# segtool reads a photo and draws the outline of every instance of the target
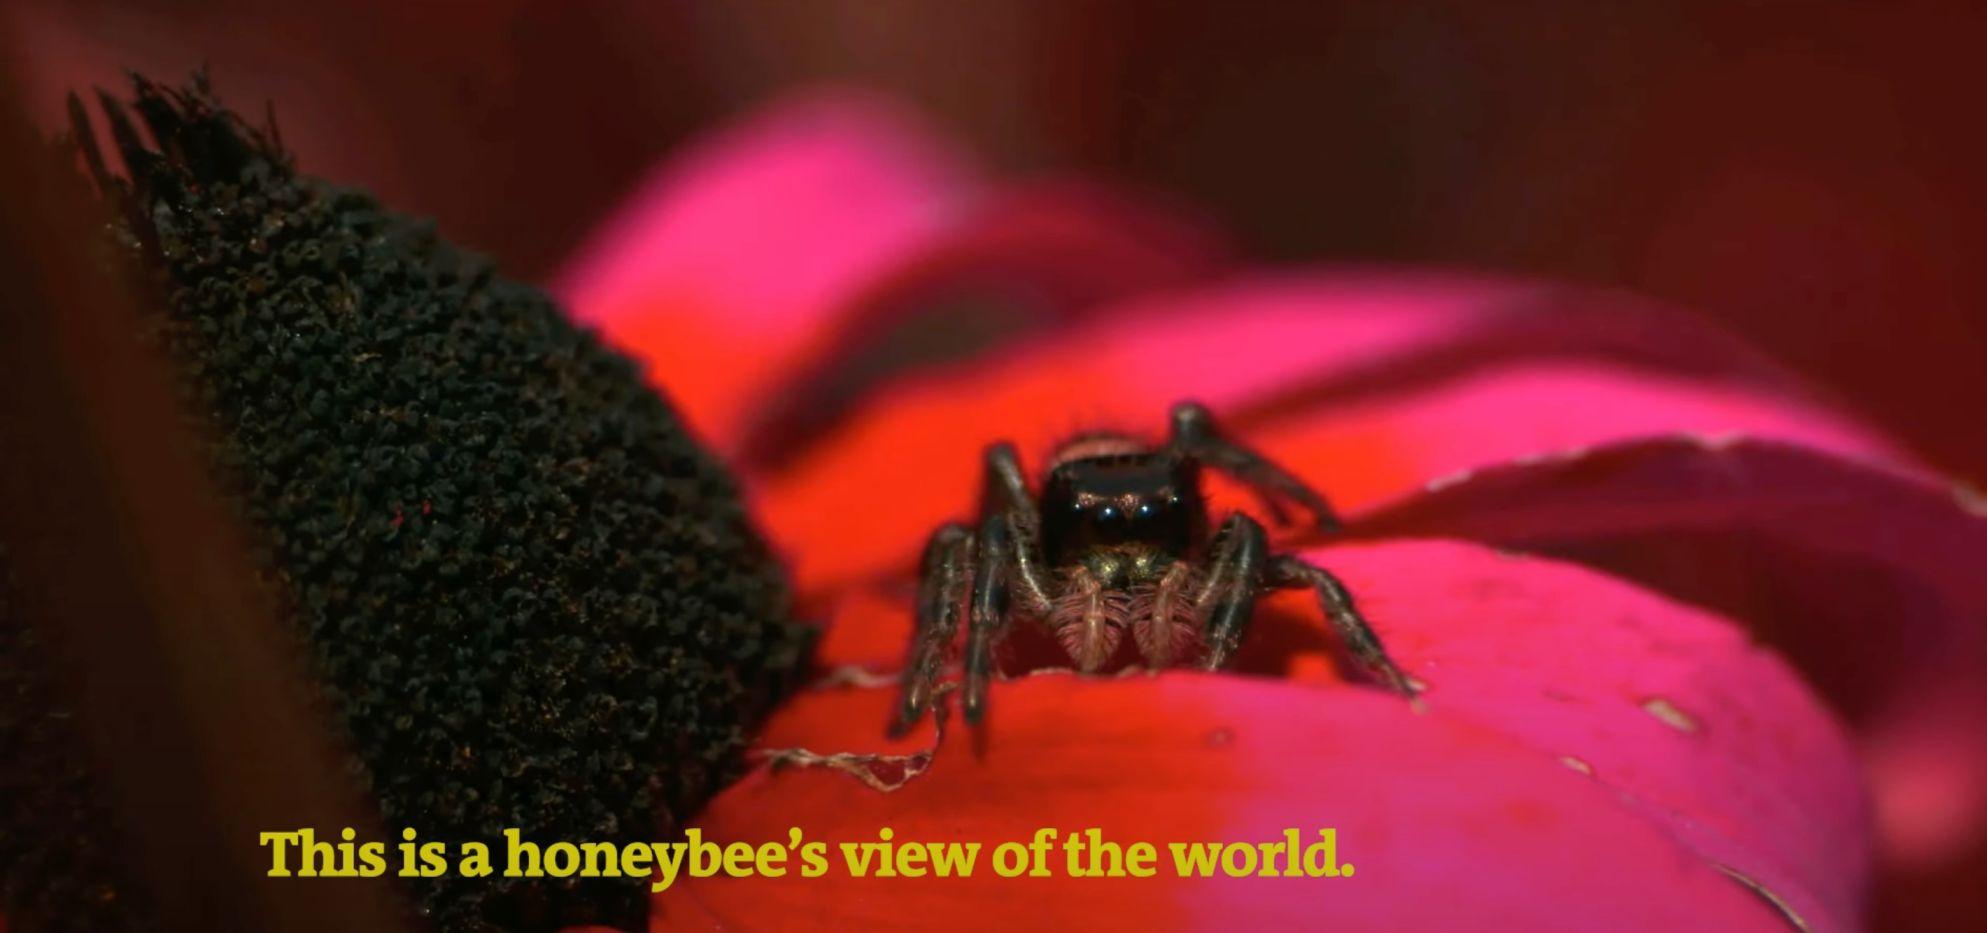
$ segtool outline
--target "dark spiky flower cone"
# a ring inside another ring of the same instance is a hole
[[[117,214],[118,249],[159,299],[147,329],[181,374],[187,411],[209,439],[217,477],[255,534],[270,584],[313,657],[324,694],[392,833],[413,826],[424,840],[496,842],[512,827],[541,842],[653,840],[677,827],[732,774],[744,735],[805,654],[803,630],[789,621],[784,577],[749,523],[730,478],[627,361],[570,323],[548,299],[365,197],[298,174],[272,132],[254,129],[216,104],[201,81],[177,91],[136,79],[135,125],[115,99],[101,101],[126,176],[108,173],[77,105],[79,143]],[[646,888],[641,879],[564,882],[509,879],[495,876],[412,881],[420,905],[443,930],[541,928],[578,921],[640,926]],[[100,867],[71,854],[91,843],[47,834],[22,807],[0,807],[0,877],[6,881],[3,912],[24,928],[99,928],[106,919],[81,903],[113,881],[62,877]],[[51,756],[15,757],[32,740],[48,746],[57,703],[23,689],[0,696],[0,768],[8,785],[86,795],[88,782],[34,771]],[[0,654],[0,677],[28,682],[31,653]],[[5,637],[22,636],[0,612]]]

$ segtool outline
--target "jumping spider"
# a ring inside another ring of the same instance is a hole
[[[1098,432],[1075,437],[1056,450],[1038,495],[1030,491],[1012,444],[998,442],[987,448],[979,530],[951,522],[934,531],[924,552],[913,636],[892,731],[901,733],[925,714],[959,625],[962,604],[969,617],[964,669],[964,715],[975,724],[984,716],[995,642],[1005,633],[1010,603],[1052,633],[1081,672],[1094,673],[1111,660],[1127,631],[1150,667],[1161,668],[1196,656],[1206,670],[1224,667],[1242,638],[1262,588],[1310,588],[1355,659],[1380,683],[1412,697],[1417,687],[1393,662],[1337,577],[1292,555],[1270,554],[1263,526],[1244,512],[1231,513],[1211,539],[1199,475],[1203,466],[1226,472],[1256,492],[1275,521],[1287,523],[1291,504],[1309,513],[1316,529],[1335,530],[1339,523],[1324,498],[1283,468],[1222,436],[1204,406],[1184,401],[1171,408],[1171,437],[1159,448],[1122,434]]]

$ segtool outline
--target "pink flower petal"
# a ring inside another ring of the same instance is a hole
[[[1905,455],[1847,419],[1810,404],[1730,385],[1586,362],[1539,362],[1418,386],[1400,386],[1393,395],[1368,398],[1333,409],[1308,412],[1301,418],[1261,425],[1257,447],[1284,463],[1311,465],[1309,476],[1348,510],[1362,509],[1478,468],[1626,439],[1690,431],[1713,437],[1743,435],[1775,438],[1850,458],[1902,460]],[[1388,470],[1371,469],[1375,463],[1392,465]]]
[[[748,456],[780,457],[779,440],[855,403],[874,381],[1073,316],[1103,301],[1206,277],[1223,251],[1217,238],[1192,224],[1086,185],[1071,183],[985,192],[963,158],[939,146],[908,117],[879,101],[843,92],[790,101],[666,164],[576,258],[555,290],[575,315],[661,374],[675,403],[718,450],[742,462]],[[848,355],[855,357],[855,377],[817,362]]]
[[[911,882],[847,877],[683,880],[657,899],[657,924],[709,921],[750,928],[780,916],[827,929],[923,922],[964,929],[1012,929],[1111,905],[1113,922],[1145,929],[1293,927],[1326,915],[1345,928],[1786,929],[1788,910],[1817,931],[1855,928],[1866,861],[1860,785],[1844,737],[1788,667],[1718,619],[1579,568],[1446,543],[1402,543],[1322,551],[1312,556],[1345,573],[1401,663],[1430,685],[1421,710],[1382,691],[1337,683],[1317,620],[1281,603],[1258,621],[1249,665],[1296,679],[1177,673],[1116,679],[1044,674],[996,685],[988,731],[977,744],[951,734],[905,775],[897,758],[887,794],[848,773],[861,759],[806,763],[754,774],[722,795],[697,824],[715,840],[785,841],[792,826],[815,840],[869,842],[887,825],[898,841],[1025,842],[1037,828],[1100,829],[1108,839],[1159,843],[1163,874],[1149,879],[1004,879],[979,871],[972,879]],[[1165,842],[1264,842],[1336,827],[1340,858],[1358,868],[1350,879],[1172,879]],[[858,686],[809,691],[776,716],[763,741],[820,753],[914,755],[919,740],[893,744],[880,737],[892,690]],[[906,602],[866,599],[836,625],[906,633]]]
[[[896,264],[927,238],[956,221],[976,202],[978,183],[963,157],[941,146],[890,105],[852,93],[827,93],[787,102],[663,165],[628,200],[628,206],[583,248],[553,290],[580,320],[596,327],[670,379],[669,389],[695,423],[709,431],[738,421],[751,391],[790,362],[831,306]]]
[[[609,325],[621,314],[647,312],[659,293],[692,293],[729,324],[775,328],[816,312],[890,266],[907,248],[960,215],[977,196],[978,182],[962,154],[944,148],[893,105],[852,92],[818,94],[777,105],[658,168],[627,201],[627,206],[584,246],[555,289],[584,322]]]
[[[1611,296],[1578,293],[1460,279],[1369,277],[1256,283],[1157,299],[1056,332],[1056,337],[966,368],[905,381],[791,468],[757,482],[762,513],[808,588],[907,565],[930,527],[971,507],[979,483],[979,451],[993,439],[1010,438],[1035,457],[1076,430],[1107,426],[1156,433],[1171,401],[1194,396],[1350,509],[1398,496],[1437,476],[1537,452],[1676,431],[1761,433],[1873,459],[1904,456],[1867,430],[1794,394],[1756,361],[1680,318],[1660,314],[1625,337],[1621,317],[1649,313]],[[888,490],[890,508],[871,507],[877,490]],[[863,535],[844,532],[859,519]]]
[[[1987,841],[1987,611],[1987,509],[1969,491],[1898,470],[1858,463],[1770,440],[1645,439],[1459,475],[1360,520],[1353,529],[1358,536],[1451,535],[1582,561],[1738,618],[1785,651],[1858,726],[1875,789],[1886,857],[1910,865],[1951,861]]]

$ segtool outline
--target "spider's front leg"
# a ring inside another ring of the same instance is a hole
[[[946,523],[930,536],[922,559],[913,638],[901,679],[899,708],[889,730],[894,736],[904,733],[925,713],[958,628],[960,610],[970,578],[974,545],[973,534],[959,523]]]
[[[1263,583],[1264,563],[1267,557],[1267,536],[1262,526],[1247,514],[1236,512],[1227,518],[1215,536],[1209,568],[1197,598],[1197,605],[1206,607],[1206,654],[1202,662],[1205,669],[1214,670],[1225,666],[1244,635],[1254,610],[1255,601]]]
[[[1198,402],[1184,401],[1175,404],[1171,411],[1171,437],[1168,446],[1176,452],[1228,473],[1250,487],[1260,498],[1273,519],[1282,525],[1289,522],[1286,500],[1311,513],[1314,526],[1321,531],[1337,531],[1342,524],[1326,499],[1301,479],[1259,453],[1225,438],[1217,427],[1210,412]]]
[[[1420,689],[1388,655],[1375,632],[1359,612],[1348,588],[1332,573],[1291,555],[1267,555],[1266,535],[1259,523],[1243,513],[1231,514],[1215,538],[1208,574],[1200,593],[1201,605],[1210,606],[1206,630],[1207,652],[1203,665],[1210,670],[1224,667],[1245,634],[1258,595],[1265,586],[1283,589],[1309,588],[1315,591],[1325,616],[1360,666],[1379,683],[1412,698]]]
[[[964,666],[964,716],[968,723],[978,723],[984,715],[987,695],[993,672],[993,642],[1005,624],[1009,589],[1007,577],[1014,550],[1013,537],[1007,515],[998,513],[988,516],[982,525],[977,566],[971,595],[968,640]]]
[[[1043,575],[1039,536],[1040,520],[1012,444],[1001,442],[990,446],[985,453],[986,480],[979,550],[971,602],[965,669],[964,716],[969,723],[978,723],[984,716],[988,688],[993,676],[993,645],[1005,627],[1010,598],[1018,598],[1026,610],[1037,617],[1045,616],[1050,608],[1049,589]]]
[[[1410,698],[1419,693],[1419,688],[1388,655],[1378,637],[1357,609],[1351,593],[1337,577],[1323,569],[1290,555],[1278,555],[1269,560],[1268,583],[1284,589],[1309,588],[1315,591],[1325,616],[1336,630],[1356,661],[1378,682]]]
[[[929,708],[958,631],[961,606],[967,606],[968,634],[964,663],[965,717],[975,723],[984,716],[988,687],[993,675],[993,647],[1005,625],[1009,599],[1016,594],[1033,613],[1047,612],[1047,586],[1042,578],[1037,515],[1012,446],[1004,443],[987,448],[983,519],[977,535],[955,522],[940,527],[929,539],[922,561],[913,637],[900,685],[900,702],[890,726],[891,735],[903,735]]]

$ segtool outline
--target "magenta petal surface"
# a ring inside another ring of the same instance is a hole
[[[1726,621],[1577,566],[1503,555],[1472,545],[1430,541],[1338,547],[1309,554],[1350,581],[1397,659],[1429,688],[1419,704],[1342,680],[1315,612],[1301,600],[1279,599],[1257,622],[1245,667],[1274,677],[1178,672],[1104,679],[1045,672],[995,685],[987,733],[977,742],[951,731],[886,792],[815,755],[908,755],[933,739],[928,731],[907,745],[880,737],[892,690],[851,684],[805,691],[773,719],[762,741],[782,767],[763,769],[722,794],[698,823],[714,839],[777,840],[798,826],[812,839],[871,842],[885,825],[901,840],[998,842],[1029,839],[1037,828],[1097,828],[1121,842],[1274,841],[1287,829],[1335,827],[1353,878],[948,879],[716,879],[685,881],[658,898],[656,922],[755,927],[777,919],[825,929],[887,925],[907,914],[974,931],[1034,926],[1106,905],[1125,929],[1303,928],[1324,919],[1349,929],[1787,929],[1793,916],[1814,930],[1855,930],[1868,863],[1864,799],[1847,739],[1790,668]],[[901,633],[910,625],[902,603],[865,599],[837,617],[836,626]],[[844,647],[871,641],[849,632]]]
[[[1350,275],[1248,281],[1141,299],[976,362],[900,380],[792,466],[758,477],[754,484],[762,513],[808,587],[907,566],[930,529],[975,502],[981,448],[994,439],[1012,439],[1031,463],[1072,432],[1100,428],[1160,433],[1169,404],[1190,396],[1206,401],[1236,433],[1292,467],[1348,510],[1392,499],[1443,475],[1539,453],[1681,431],[1767,435],[1869,460],[1902,460],[1905,456],[1874,432],[1785,387],[1769,366],[1673,316],[1620,305],[1615,296],[1459,277]],[[861,537],[843,534],[853,510],[879,489],[891,490],[892,509],[865,512]],[[1654,319],[1637,340],[1623,334],[1622,320],[1638,315]],[[1248,502],[1216,495],[1223,507]]]
[[[932,141],[910,117],[886,103],[854,93],[826,92],[780,104],[661,165],[571,262],[553,289],[570,312],[667,380],[663,388],[694,427],[720,444],[746,421],[758,393],[794,367],[833,319],[832,311],[872,279],[894,269],[926,241],[970,211],[981,195],[977,176],[962,157]]]
[[[825,92],[773,106],[657,168],[578,252],[555,286],[558,296],[586,322],[611,326],[620,315],[652,312],[659,297],[679,296],[700,313],[712,313],[737,326],[779,327],[821,310],[893,264],[912,245],[949,222],[976,200],[980,183],[965,157],[942,146],[909,115],[884,101],[852,92]]]
[[[1802,447],[1763,439],[1675,437],[1626,442],[1457,475],[1356,521],[1357,536],[1450,535],[1582,561],[1744,620],[1766,640],[1781,647],[1857,725],[1876,795],[1886,857],[1902,863],[1932,863],[1957,854],[1987,835],[1987,659],[1987,510],[1969,490],[1914,473],[1843,459]]]

